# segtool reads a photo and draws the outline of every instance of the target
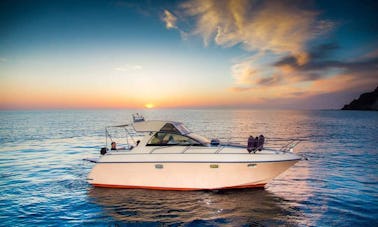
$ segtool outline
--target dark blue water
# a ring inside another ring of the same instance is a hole
[[[340,111],[264,111],[242,110],[148,110],[143,113],[147,119],[165,119],[183,122],[194,131],[212,138],[231,139],[231,141],[245,141],[250,134],[255,135],[263,134],[272,139],[300,138],[306,140],[297,147],[299,153],[306,156],[309,160],[301,161],[270,183],[263,189],[182,192],[168,191],[105,189],[91,187],[84,180],[93,165],[81,160],[86,157],[96,157],[104,143],[104,126],[129,122],[132,110],[65,111],[50,111],[0,112],[0,226],[93,226],[125,226],[159,226],[163,225],[208,226],[378,226],[378,112]]]

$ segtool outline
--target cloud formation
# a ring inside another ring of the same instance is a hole
[[[164,10],[164,14],[162,18],[162,19],[165,23],[166,24],[166,28],[169,29],[177,28],[176,24],[177,20],[177,17],[173,15],[170,11],[166,10]]]
[[[335,50],[340,49],[338,45],[334,43],[327,43],[315,47],[309,51],[309,60],[305,64],[301,65],[295,61],[295,57],[289,55],[284,57],[272,65],[283,71],[290,69],[291,74],[289,75],[293,76],[294,74],[298,75],[298,80],[303,81],[313,81],[328,76],[327,72],[332,71],[336,71],[343,74],[352,74],[356,76],[368,75],[371,77],[376,77],[375,73],[378,69],[378,56],[372,55],[366,56],[360,59],[351,60],[347,61],[343,60],[336,60],[331,57],[331,55]]]
[[[313,9],[311,3],[293,0],[289,1],[285,0],[281,1],[219,0],[190,0],[181,4],[174,13],[179,16],[168,26],[168,19],[170,14],[166,14],[165,21],[168,29],[174,26],[178,31],[184,31],[188,34],[202,37],[205,46],[215,44],[224,47],[240,46],[250,55],[234,62],[230,69],[234,82],[231,90],[238,92],[252,91],[256,96],[267,97],[271,99],[282,98],[297,98],[335,92],[339,92],[343,89],[353,88],[366,86],[376,80],[378,52],[374,51],[367,55],[355,60],[348,60],[340,58],[335,58],[335,53],[341,49],[338,43],[321,41],[333,30],[337,23],[329,20],[320,19],[320,12]],[[186,20],[182,25],[179,20]]]
[[[260,1],[238,0],[193,0],[180,5],[186,15],[195,19],[196,23],[193,33],[202,36],[205,44],[208,45],[212,40],[217,44],[223,46],[228,47],[240,44],[248,51],[270,51],[276,53],[289,53],[295,56],[299,64],[306,62],[307,57],[304,48],[305,45],[310,39],[333,27],[331,22],[316,20],[317,12],[304,8],[300,8],[299,5],[292,1]]]
[[[297,65],[301,65],[306,64],[309,58],[309,54],[306,50],[306,44],[312,39],[331,30],[334,24],[330,21],[322,20],[317,20],[318,12],[305,7],[299,7],[304,4],[295,4],[301,2],[291,1],[260,1],[238,0],[190,0],[180,5],[179,9],[175,14],[180,14],[180,18],[188,18],[194,21],[194,26],[189,28],[184,28],[177,25],[177,18],[167,10],[164,11],[164,21],[168,29],[175,28],[181,31],[186,29],[190,30],[189,34],[201,36],[206,46],[212,43],[225,47],[230,47],[239,45],[246,51],[251,53],[251,56],[236,63],[231,68],[231,74],[235,80],[234,91],[246,91],[258,85],[268,85],[283,82],[282,75],[276,73],[258,63],[260,59],[266,58],[267,55],[282,56],[291,56]]]

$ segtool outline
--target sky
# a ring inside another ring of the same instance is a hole
[[[378,5],[375,0],[322,1],[302,1],[298,0],[284,1],[239,0],[133,1],[118,0],[98,1],[41,1],[1,0],[0,5],[0,110],[15,109],[138,108],[243,108],[266,109],[337,109],[357,98],[361,93],[374,90],[378,85]]]

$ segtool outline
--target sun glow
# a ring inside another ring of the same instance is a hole
[[[155,106],[155,105],[151,103],[147,103],[146,105],[145,103],[145,107],[149,109],[156,107]]]

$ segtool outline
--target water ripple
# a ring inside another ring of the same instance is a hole
[[[104,145],[103,130],[105,126],[125,123],[133,111],[129,110],[89,111],[50,111],[0,112],[0,206],[0,226],[113,226],[159,226],[163,225],[182,226],[377,226],[378,206],[378,155],[376,139],[378,135],[378,118],[377,113],[353,111],[265,111],[243,110],[153,110],[143,113],[147,119],[161,119],[182,121],[192,130],[210,137],[244,143],[249,135],[265,134],[271,144],[278,139],[300,138],[305,141],[296,147],[300,154],[304,155],[310,160],[301,161],[267,185],[265,190],[243,190],[187,192],[109,189],[93,188],[84,181],[93,164],[82,161],[83,158],[97,156],[100,148]]]

